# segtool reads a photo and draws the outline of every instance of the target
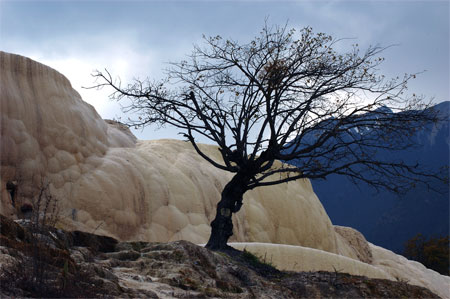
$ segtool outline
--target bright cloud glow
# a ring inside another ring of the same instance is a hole
[[[444,1],[321,1],[314,2],[302,1],[285,2],[223,1],[204,1],[192,2],[170,1],[166,2],[154,1],[86,1],[78,2],[60,1],[0,1],[0,50],[23,55],[50,66],[66,76],[85,101],[93,105],[103,118],[113,118],[122,116],[119,104],[109,101],[109,90],[86,90],[81,87],[94,85],[91,73],[95,70],[107,69],[115,76],[120,76],[124,84],[135,78],[162,79],[166,62],[184,60],[184,55],[189,54],[194,43],[201,44],[201,34],[217,35],[245,42],[258,34],[265,19],[269,16],[269,23],[299,27],[310,26],[316,31],[321,31],[339,38],[356,38],[347,43],[359,43],[363,48],[371,44],[391,45],[399,44],[385,52],[386,62],[380,71],[389,77],[427,70],[412,83],[410,92],[436,98],[436,102],[449,100],[449,3]],[[152,128],[136,133],[141,140],[166,137],[177,138],[176,131],[167,130],[155,132]]]

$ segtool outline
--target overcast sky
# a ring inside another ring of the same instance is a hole
[[[0,0],[0,50],[26,56],[52,67],[66,76],[85,101],[93,105],[103,118],[114,118],[121,115],[119,106],[107,99],[107,91],[84,90],[80,87],[93,85],[92,70],[106,68],[126,81],[136,77],[147,77],[160,78],[166,62],[182,60],[191,50],[193,44],[201,44],[203,35],[216,35],[246,42],[259,33],[267,16],[270,24],[277,24],[300,28],[310,26],[316,31],[324,32],[338,38],[353,38],[348,43],[358,43],[362,48],[377,44],[384,46],[396,44],[384,53],[386,60],[380,71],[389,77],[427,70],[410,84],[410,92],[433,97],[436,103],[449,99],[449,1],[239,1],[41,1],[10,1]],[[141,132],[135,132],[139,139],[176,138],[174,131],[156,131],[149,128]]]

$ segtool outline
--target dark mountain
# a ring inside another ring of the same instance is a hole
[[[443,193],[432,191],[424,186],[413,187],[405,194],[400,195],[381,190],[378,192],[364,183],[354,184],[347,178],[339,175],[332,175],[323,180],[313,180],[312,184],[315,191],[325,208],[333,224],[353,227],[362,232],[368,241],[399,253],[403,251],[404,243],[418,233],[428,236],[449,235],[449,186],[440,186]],[[393,152],[386,150],[380,150],[375,154],[383,159],[402,160],[407,163],[415,164],[416,163],[431,170],[435,170],[449,166],[449,114],[450,102],[446,101],[433,107],[443,115],[447,115],[446,121],[436,124],[431,124],[416,132],[414,138],[419,146],[399,151]],[[361,134],[371,134],[366,130],[360,130]]]

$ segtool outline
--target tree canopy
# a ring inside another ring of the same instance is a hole
[[[380,56],[386,48],[374,45],[361,52],[357,43],[341,54],[342,41],[322,33],[315,33],[309,26],[298,31],[266,24],[258,36],[246,44],[219,36],[204,37],[204,46],[194,46],[193,52],[183,61],[172,63],[166,71],[167,76],[163,81],[139,80],[123,85],[107,71],[93,74],[98,79],[96,87],[113,87],[111,97],[124,103],[124,111],[136,116],[127,125],[141,128],[151,124],[174,126],[192,145],[197,153],[217,168],[234,173],[234,177],[225,187],[218,205],[216,218],[212,224],[212,237],[221,233],[220,241],[209,239],[208,248],[222,248],[232,233],[231,214],[240,210],[244,193],[256,187],[273,185],[303,178],[323,178],[334,173],[348,176],[355,180],[397,192],[408,189],[414,184],[425,183],[433,179],[442,180],[442,176],[403,162],[380,158],[374,154],[380,147],[398,151],[415,145],[411,135],[426,123],[438,121],[438,117],[424,101],[424,97],[406,94],[408,80],[415,79],[416,73],[388,79],[378,71],[384,59]],[[199,136],[217,145],[224,161],[216,161],[203,152],[197,144]],[[276,159],[284,162],[275,166]],[[367,130],[368,134],[360,134],[361,130]],[[367,179],[368,172],[374,175]]]
[[[427,239],[427,238],[420,233],[410,239],[405,243],[405,247],[403,255],[409,259],[417,261],[421,263],[425,266],[438,272],[443,275],[450,276],[450,268],[449,251],[450,247],[449,236],[436,237],[432,236]]]

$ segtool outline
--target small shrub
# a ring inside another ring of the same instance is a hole
[[[245,260],[249,263],[254,266],[258,266],[262,265],[271,267],[275,267],[274,266],[270,260],[270,262],[266,260],[266,255],[263,259],[263,257],[259,257],[256,255],[248,251],[244,248],[242,256],[243,256],[244,260]]]
[[[418,234],[405,243],[405,249],[403,255],[409,259],[417,261],[421,263],[428,268],[435,270],[441,274],[449,276],[450,274],[449,247],[450,249],[449,236],[437,237],[431,237],[427,240],[422,234]]]
[[[22,285],[33,295],[42,296],[46,296],[49,294],[57,295],[51,289],[51,285],[60,278],[55,277],[51,270],[55,267],[69,263],[70,257],[61,250],[56,250],[48,246],[54,241],[50,231],[56,224],[59,218],[58,199],[51,194],[50,189],[50,184],[47,180],[42,179],[37,187],[32,200],[32,205],[26,204],[20,208],[29,218],[28,222],[25,222],[30,233],[28,242],[24,249],[29,259],[21,262],[25,265],[23,268],[26,273],[18,273],[25,275],[20,280]],[[21,179],[19,183],[24,183]]]

